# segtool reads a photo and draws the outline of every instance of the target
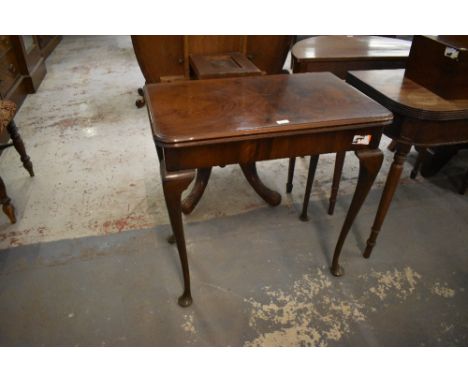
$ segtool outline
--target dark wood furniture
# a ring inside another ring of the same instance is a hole
[[[261,70],[256,67],[243,53],[237,52],[227,54],[189,54],[190,64],[190,78],[199,80],[208,79],[256,76],[264,74]],[[190,193],[182,202],[181,208],[183,213],[187,214],[191,213],[201,199],[210,178],[212,168],[197,168],[197,175],[193,186]],[[272,206],[278,205],[281,201],[281,195],[275,191],[268,189],[260,179],[258,175],[255,163],[247,165],[243,164],[240,165],[244,175],[252,187],[266,202]],[[203,46],[204,37],[198,36],[186,36],[186,40],[192,41],[192,44],[186,42],[186,47],[192,47],[193,41]],[[239,42],[239,47],[245,51],[246,47],[245,35]]]
[[[468,99],[468,36],[415,36],[412,45],[405,72],[405,76],[445,99]],[[439,147],[430,149],[423,147],[415,147],[419,153],[411,175],[414,180],[420,168],[424,161],[423,176],[435,173],[461,148],[466,148],[468,145],[451,146]],[[463,184],[459,192],[464,193],[464,188]]]
[[[316,163],[320,153],[354,150],[360,161],[360,167],[358,184],[336,246],[332,269],[333,274],[340,275],[343,271],[338,262],[339,254],[347,234],[381,166],[383,156],[378,147],[383,127],[391,123],[392,117],[390,112],[330,73],[306,73],[308,74],[263,76],[197,81],[184,81],[164,84],[146,85],[144,93],[159,161],[163,189],[173,233],[176,241],[183,272],[184,292],[178,301],[181,306],[189,306],[192,302],[188,262],[181,213],[181,194],[193,180],[195,173],[194,169],[237,163],[250,166],[257,161],[307,155],[311,155],[311,164]],[[310,191],[314,174],[314,166],[310,166],[306,194]],[[307,212],[308,194],[303,204]]]
[[[3,98],[12,100],[19,106],[24,100],[27,94],[36,92],[46,73],[46,69],[43,57],[39,48],[36,36],[0,36],[0,93]]]
[[[398,185],[405,159],[412,145],[427,147],[468,142],[468,99],[462,100],[448,100],[441,97],[408,78],[404,76],[404,69],[389,70],[352,71],[348,74],[347,82],[392,111],[394,115],[394,122],[383,130],[385,134],[396,141],[396,152],[386,182],[367,245],[363,255],[369,257],[374,246],[394,194]]]
[[[377,69],[404,68],[410,51],[411,42],[399,39],[375,36],[316,36],[298,42],[291,48],[293,73],[329,71],[345,80],[347,71],[352,70]]]
[[[446,99],[468,99],[468,36],[415,36],[412,45],[405,72],[405,76],[442,97]]]
[[[349,70],[376,69],[404,68],[410,51],[411,42],[399,39],[375,36],[316,36],[297,42],[291,50],[293,71],[295,73],[329,71],[345,80],[346,74]],[[328,213],[333,215],[341,174],[337,170],[342,168],[345,160],[345,152],[336,153],[336,167],[333,180]],[[287,193],[292,192],[295,158],[290,158],[288,177],[286,188]]]
[[[190,55],[198,54],[203,55],[221,54],[238,52],[244,55],[258,68],[266,74],[276,74],[281,73],[287,55],[294,40],[294,36],[233,36],[213,35],[205,36],[201,35],[187,36],[139,36],[133,35],[132,41],[136,57],[147,84],[162,82],[171,82],[181,80],[186,80],[191,78],[189,59]],[[136,107],[144,107],[143,100],[136,100]],[[137,91],[142,96],[142,88]]]
[[[39,48],[40,48],[42,56],[46,59],[53,51],[60,42],[62,40],[62,36],[56,35],[40,35],[36,36]]]
[[[292,36],[246,36],[195,35],[191,36],[131,36],[136,56],[147,83],[170,82],[192,79],[196,80],[217,78],[251,76],[265,74],[280,73],[291,44],[293,40]],[[241,165],[242,171],[249,183],[260,196],[271,206],[277,206],[281,201],[281,195],[265,186],[258,176],[255,163],[247,165]],[[196,179],[190,193],[182,203],[182,211],[186,214],[191,213],[201,198],[208,183],[211,172],[211,168],[198,168]],[[137,100],[137,107],[142,107],[145,103],[141,100]],[[138,93],[143,94],[141,88]]]
[[[4,100],[0,99],[0,135],[2,135],[4,130],[7,130],[13,143],[4,144],[0,145],[0,153],[9,146],[14,146],[19,154],[24,167],[29,173],[32,178],[34,175],[33,166],[28,155],[27,154],[24,145],[13,119],[16,112],[16,104],[9,100]],[[2,204],[2,208],[12,224],[16,223],[15,211],[10,199],[7,195],[5,185],[1,177],[0,178],[0,203]]]
[[[239,52],[206,55],[198,54],[191,54],[189,57],[190,63],[190,67],[193,72],[196,79],[208,79],[234,77],[252,76],[261,75],[264,73],[258,68],[243,54]]]
[[[16,36],[0,35],[0,98],[12,100],[19,108],[27,95],[36,92],[46,73],[46,68],[44,59],[55,47],[62,38],[59,36]],[[5,134],[0,137],[0,142],[3,142],[9,138]]]

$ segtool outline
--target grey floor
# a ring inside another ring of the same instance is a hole
[[[405,183],[400,186],[373,255],[368,261],[360,256],[380,195],[380,189],[372,191],[345,244],[342,260],[346,275],[338,279],[328,273],[333,248],[350,199],[340,197],[334,217],[326,214],[326,200],[315,200],[310,207],[310,222],[304,223],[298,220],[299,205],[265,208],[238,215],[187,224],[186,231],[192,274],[194,304],[188,308],[179,308],[176,299],[181,290],[181,277],[176,249],[165,241],[170,228],[166,225],[151,229],[130,231],[104,236],[74,239],[25,246],[1,251],[0,258],[0,345],[127,346],[241,346],[245,345],[392,346],[468,346],[468,201],[453,190],[453,178],[440,176],[432,181]]]

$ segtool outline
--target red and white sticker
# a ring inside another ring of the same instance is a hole
[[[372,137],[372,135],[355,135],[353,138],[353,144],[365,145],[369,145],[371,141]]]

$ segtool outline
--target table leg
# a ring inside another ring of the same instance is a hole
[[[208,168],[203,168],[197,169],[197,174],[194,185],[190,193],[182,202],[181,206],[183,214],[190,214],[196,206],[200,200],[205,190],[210,177],[212,168],[210,167]]]
[[[398,185],[404,165],[406,157],[411,148],[411,145],[398,142],[394,159],[389,172],[387,178],[376,215],[367,244],[366,248],[363,255],[366,258],[370,257],[372,250],[375,245],[377,237],[384,220],[394,194]]]
[[[189,269],[182,221],[181,204],[181,194],[189,185],[192,181],[195,175],[193,170],[180,171],[170,173],[166,171],[164,161],[161,164],[160,169],[163,187],[164,195],[169,216],[172,229],[177,245],[183,273],[184,289],[183,295],[179,297],[178,302],[180,306],[185,307],[191,305],[192,301],[190,286],[190,282]]]
[[[244,164],[240,164],[242,170],[244,175],[252,187],[259,195],[263,199],[271,206],[276,206],[280,204],[281,200],[281,195],[277,192],[270,189],[266,187],[260,179],[257,172],[256,167],[255,161],[254,163]]]
[[[333,215],[339,188],[346,153],[345,151],[336,153],[334,172],[331,192],[329,201],[329,205],[328,214]]]
[[[287,193],[291,193],[293,186],[293,182],[292,184],[294,174],[296,159],[296,157],[292,157],[289,159],[288,174],[288,175],[286,187],[286,191]]]
[[[387,147],[388,150],[392,152],[394,152],[396,148],[397,144],[397,141],[394,140],[393,139]]]
[[[308,173],[303,204],[303,208],[300,216],[300,220],[304,221],[308,221],[308,217],[307,214],[310,197],[311,190],[314,178],[319,157],[319,155],[314,155],[310,157],[310,160]]]
[[[10,203],[11,201],[6,192],[6,188],[4,183],[1,177],[0,178],[0,202],[2,205],[3,212],[6,214],[9,219],[12,225],[16,223],[16,219],[15,212],[13,205]]]
[[[19,154],[24,167],[27,170],[31,177],[35,177],[34,176],[33,166],[29,156],[27,155],[23,141],[19,133],[18,132],[17,127],[14,121],[11,121],[7,128],[9,134],[12,140],[14,146],[16,150]]]
[[[339,258],[345,239],[362,205],[365,200],[372,185],[381,167],[383,160],[383,153],[378,149],[373,150],[357,151],[355,155],[359,158],[360,165],[358,181],[354,195],[342,228],[336,245],[331,268],[331,273],[335,276],[341,276],[345,273],[343,269],[339,264]]]

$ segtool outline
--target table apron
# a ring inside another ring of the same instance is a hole
[[[305,134],[264,138],[220,143],[205,143],[199,145],[173,148],[169,147],[162,147],[167,171],[173,171],[200,168],[239,163],[243,164],[266,160],[339,152],[378,148],[383,129],[375,126],[355,129]],[[371,135],[370,144],[353,144],[353,140],[356,135]]]
[[[453,144],[468,142],[468,120],[458,120],[436,121],[414,119],[396,114],[394,114],[394,120],[393,124],[385,127],[384,132],[389,137],[398,141],[404,141],[411,144],[423,146],[433,146]]]
[[[302,60],[298,59],[294,60],[293,69],[293,73],[320,72],[331,72],[342,79],[345,79],[348,71],[355,70],[386,69],[395,69],[404,68],[406,64],[406,58],[393,59],[360,59],[348,60],[312,61]]]

